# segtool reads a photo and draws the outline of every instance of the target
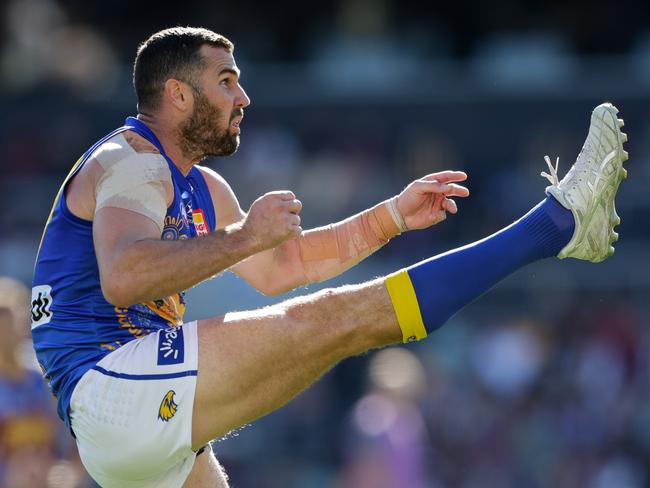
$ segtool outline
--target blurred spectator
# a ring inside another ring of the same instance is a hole
[[[69,22],[65,13],[54,0],[10,0],[7,5],[8,49],[0,53],[0,73],[8,84],[17,90],[21,90],[45,80],[60,80],[71,85],[78,94],[88,99],[107,99],[114,92],[119,73],[112,47],[98,31],[84,25],[74,25]]]
[[[400,486],[412,488],[421,488],[432,486],[428,473],[430,462],[426,425],[417,404],[425,392],[426,381],[423,367],[415,354],[408,350],[400,348],[392,348],[376,353],[370,364],[370,377],[372,388],[353,408],[351,428],[345,430],[349,434],[344,440],[344,451],[347,461],[343,468],[339,486],[361,488],[390,488]]]
[[[54,403],[40,373],[33,369],[34,361],[27,338],[28,330],[27,314],[29,301],[26,288],[19,282],[6,278],[0,278],[0,332],[2,336],[0,343],[0,488],[71,488],[88,485],[87,478],[78,460],[72,439],[56,416]]]

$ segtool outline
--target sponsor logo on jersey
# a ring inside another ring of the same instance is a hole
[[[167,422],[174,416],[178,409],[178,404],[174,401],[175,391],[170,389],[164,396],[161,402],[159,409],[158,419],[164,422]]]
[[[193,221],[197,236],[203,236],[208,235],[209,232],[204,213],[202,209],[197,209],[192,211]]]
[[[51,290],[53,289],[48,285],[39,285],[32,288],[31,311],[32,324],[31,328],[33,329],[39,326],[50,322],[53,314],[50,309],[52,302]]]
[[[180,364],[184,362],[184,342],[183,329],[180,327],[173,327],[159,332],[158,347],[158,354],[157,365],[169,365]]]

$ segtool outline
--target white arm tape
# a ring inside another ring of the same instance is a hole
[[[146,153],[133,153],[117,161],[109,161],[98,159],[105,171],[99,180],[96,189],[96,212],[102,208],[111,207],[129,210],[148,217],[156,223],[162,232],[167,208],[167,196],[164,183],[172,184],[171,175],[166,161],[160,154]]]

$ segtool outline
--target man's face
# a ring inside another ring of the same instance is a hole
[[[183,154],[191,159],[201,159],[208,156],[221,156],[234,154],[239,145],[240,123],[243,117],[243,109],[251,103],[239,82],[239,72],[232,55],[224,49],[207,46],[202,46],[201,51],[207,66],[199,76],[198,86],[193,87],[194,101],[193,113],[180,125],[180,141]]]

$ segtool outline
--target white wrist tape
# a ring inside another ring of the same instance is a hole
[[[402,215],[397,206],[398,196],[395,196],[387,201],[387,205],[391,216],[395,222],[395,223],[399,229],[400,233],[406,232],[409,229],[406,225]]]

